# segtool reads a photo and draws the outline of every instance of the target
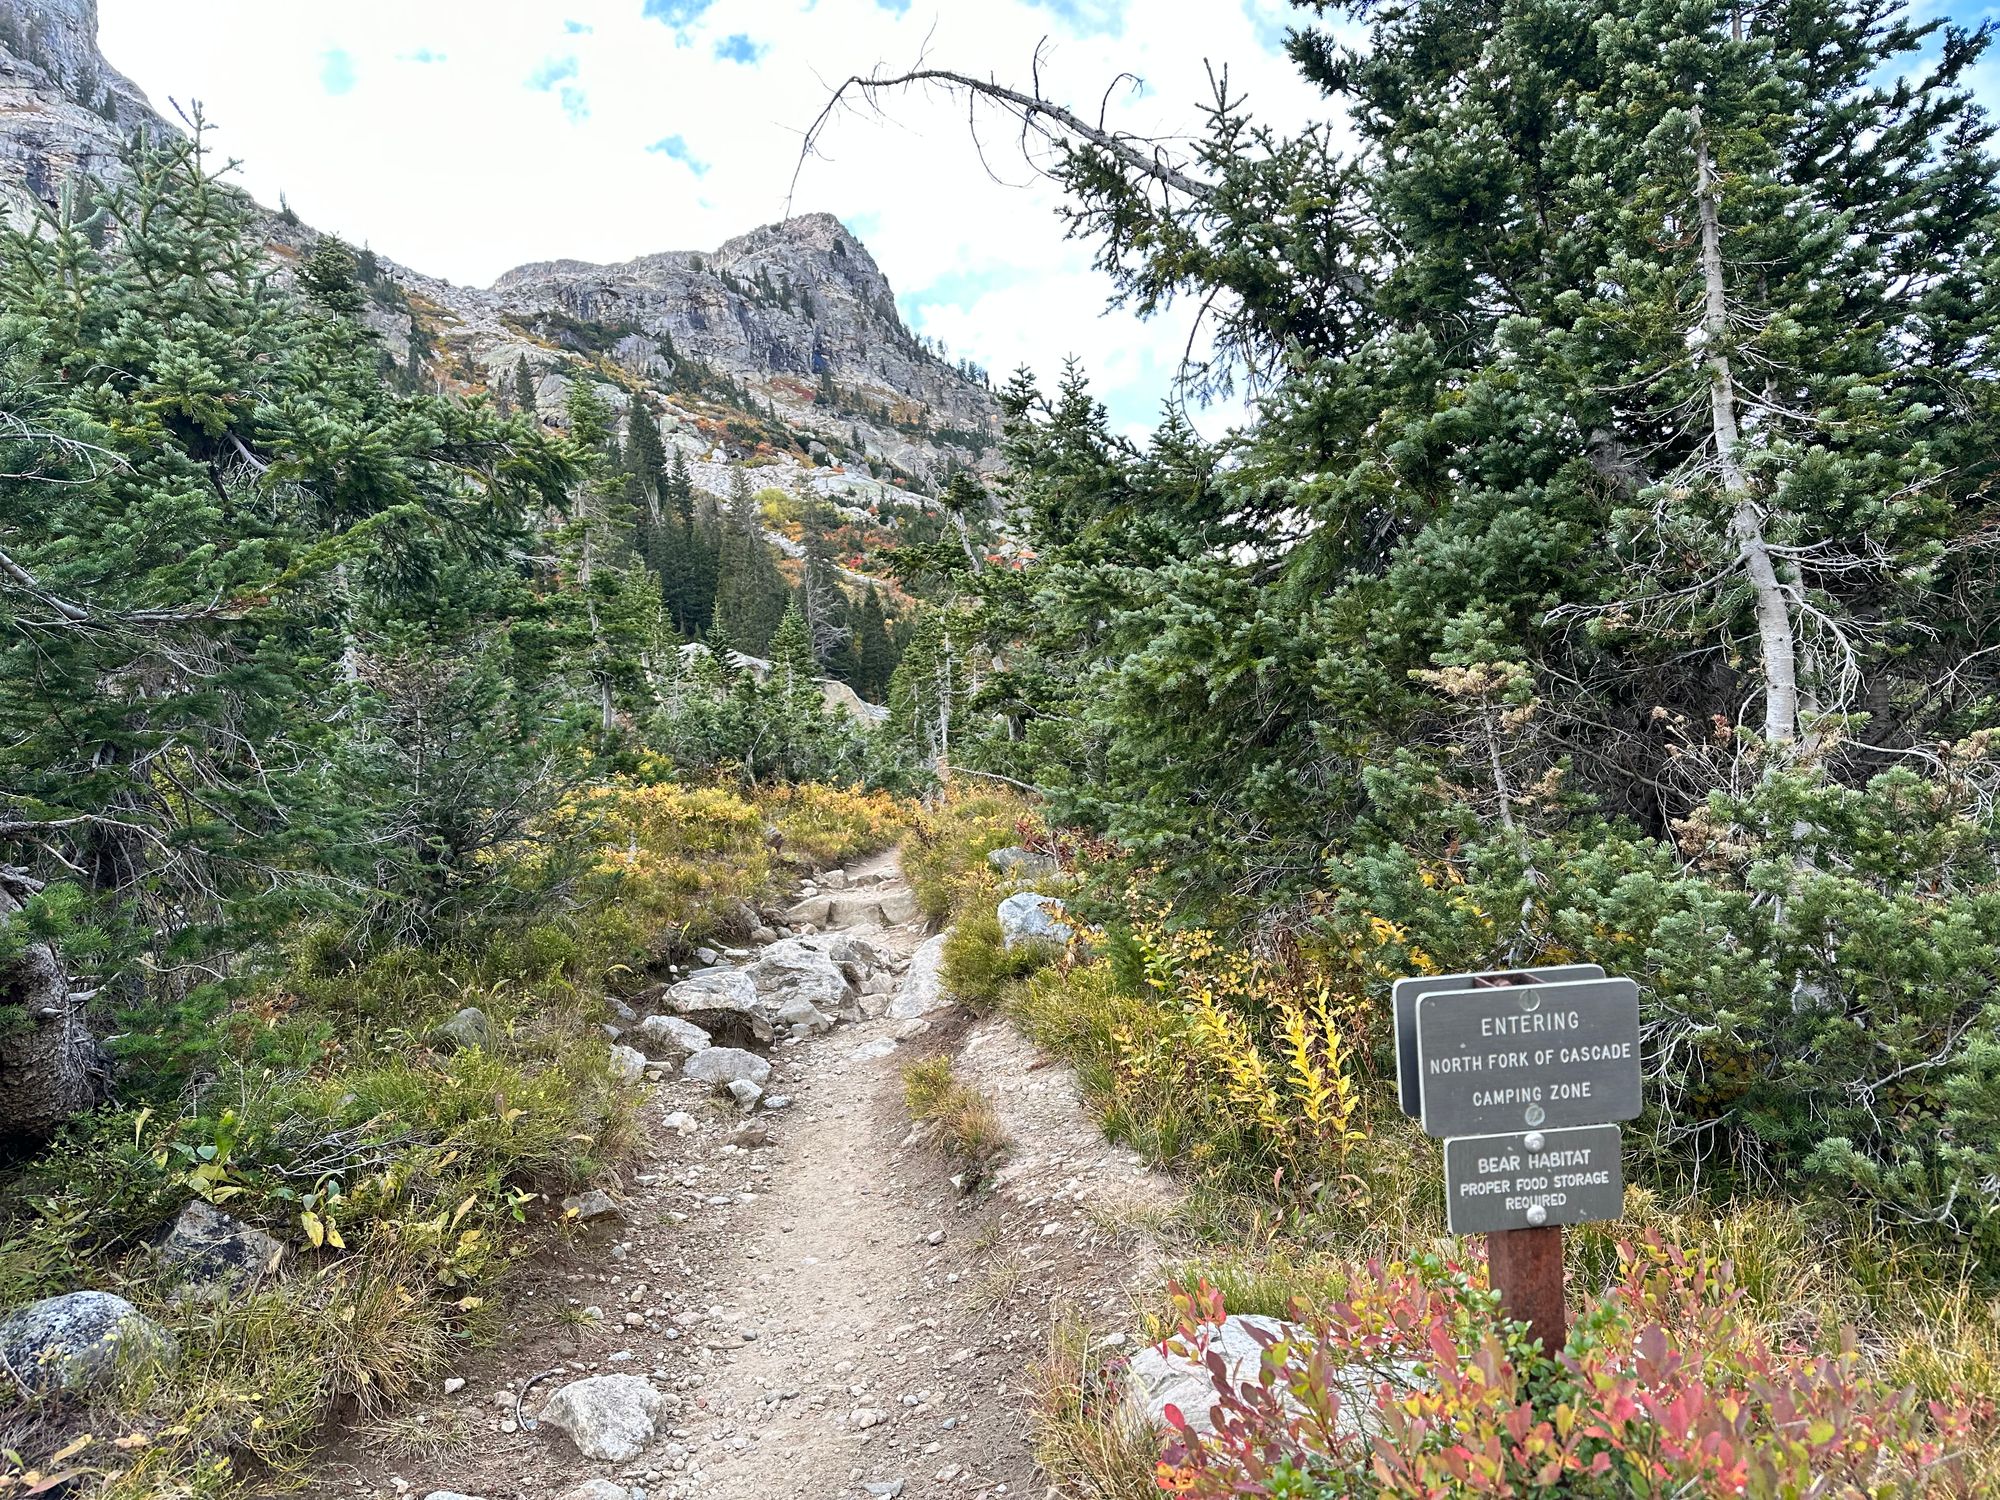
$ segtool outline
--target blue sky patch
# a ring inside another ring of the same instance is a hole
[[[755,42],[746,33],[737,33],[717,42],[713,51],[717,59],[750,66],[760,60],[769,50],[769,45]]]
[[[564,22],[565,33],[571,35],[587,35],[594,33],[594,27],[590,24],[567,18]]]
[[[401,55],[401,59],[408,62],[425,65],[441,64],[447,61],[447,54],[425,47]]]
[[[1023,0],[1030,6],[1048,11],[1064,22],[1073,33],[1081,37],[1096,36],[1120,36],[1124,32],[1126,0]]]
[[[878,8],[898,16],[907,14],[911,7],[912,0],[875,0]]]
[[[320,80],[325,93],[338,96],[351,92],[357,84],[358,76],[353,57],[343,49],[333,48],[322,53],[320,59]]]
[[[659,21],[677,29],[684,29],[694,24],[710,7],[712,0],[644,0],[643,13],[645,18]]]
[[[538,91],[549,92],[565,81],[575,79],[579,73],[579,63],[575,56],[565,56],[560,58],[549,58],[537,67],[528,80],[528,86]]]
[[[698,177],[706,174],[709,169],[709,164],[697,158],[683,136],[675,134],[663,138],[645,148],[648,153],[663,156],[682,164]]]

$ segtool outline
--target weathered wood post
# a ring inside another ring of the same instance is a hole
[[[1459,974],[1398,981],[1394,988],[1400,1103],[1431,1135],[1443,1137],[1448,1224],[1453,1233],[1487,1235],[1490,1279],[1507,1317],[1524,1323],[1550,1355],[1565,1346],[1567,1334],[1562,1225],[1617,1218],[1623,1205],[1619,1122],[1640,1112],[1637,984],[1608,976],[1592,964],[1480,974]]]

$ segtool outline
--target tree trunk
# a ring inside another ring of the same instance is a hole
[[[1764,737],[1773,745],[1790,745],[1797,737],[1799,705],[1798,651],[1785,585],[1780,579],[1764,533],[1764,517],[1742,469],[1735,379],[1728,352],[1728,319],[1724,265],[1721,251],[1717,180],[1699,107],[1694,110],[1697,189],[1704,291],[1703,343],[1710,372],[1712,432],[1721,479],[1732,506],[1731,534],[1741,566],[1752,587],[1766,694]]]
[[[84,1017],[86,997],[72,992],[58,956],[49,943],[28,942],[14,959],[0,963],[0,1141],[46,1138],[73,1116],[100,1101],[107,1071]],[[15,868],[0,866],[0,931],[4,929],[41,885]]]

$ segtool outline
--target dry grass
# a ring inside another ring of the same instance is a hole
[[[1036,1458],[1052,1482],[1051,1492],[1072,1500],[1139,1500],[1159,1493],[1154,1480],[1155,1448],[1150,1436],[1122,1410],[1118,1362],[1097,1349],[1090,1327],[1076,1312],[1063,1312],[1054,1319],[1047,1355],[1031,1372]]]
[[[1013,1145],[993,1101],[955,1076],[950,1058],[941,1056],[909,1065],[903,1071],[906,1104],[913,1120],[935,1127],[937,1142],[948,1157],[966,1167],[969,1187],[984,1181]]]

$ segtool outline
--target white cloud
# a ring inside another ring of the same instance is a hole
[[[104,52],[164,108],[169,98],[204,103],[221,153],[243,159],[245,183],[266,203],[283,195],[304,218],[430,273],[480,285],[522,262],[564,257],[610,262],[665,249],[703,249],[785,213],[803,133],[840,78],[918,63],[1023,80],[1044,37],[1043,86],[1091,111],[1119,73],[1137,73],[1147,87],[1110,96],[1114,118],[1131,129],[1184,134],[1197,128],[1213,61],[1264,117],[1291,126],[1324,108],[1275,49],[1288,9],[1274,0],[716,0],[358,0],[310,9],[254,0],[101,0]],[[838,121],[798,177],[794,211],[832,210],[862,234],[897,289],[912,323],[1002,376],[1023,361],[1051,381],[1064,355],[1079,354],[1122,425],[1150,428],[1188,336],[1191,308],[1147,324],[1103,308],[1109,283],[1090,268],[1091,246],[1065,239],[1057,193],[1027,168],[1002,120],[985,120],[985,164],[968,134],[963,102],[914,91]]]

